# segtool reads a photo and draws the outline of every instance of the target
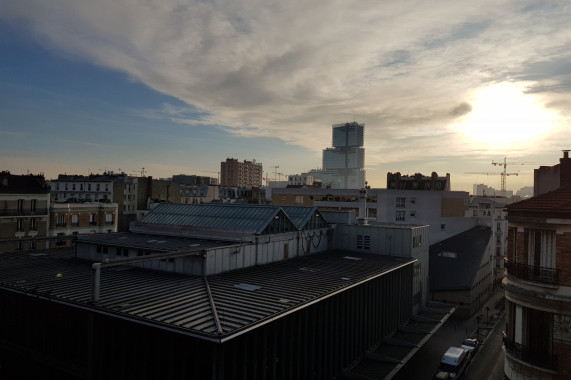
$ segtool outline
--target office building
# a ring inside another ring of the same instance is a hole
[[[312,170],[308,174],[321,180],[323,187],[345,189],[358,189],[364,187],[365,183],[365,169],[364,124],[359,124],[355,122],[339,124],[333,125],[332,134],[332,147],[323,150],[322,166],[322,170]]]

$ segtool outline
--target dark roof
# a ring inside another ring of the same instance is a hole
[[[220,240],[210,240],[191,238],[156,235],[125,232],[110,233],[78,235],[77,241],[81,243],[89,243],[120,247],[126,247],[136,249],[144,249],[155,252],[167,252],[187,250],[193,250],[200,251],[207,249],[231,245],[235,245],[238,243]]]
[[[563,214],[567,214],[567,217],[571,217],[571,186],[564,186],[552,191],[535,196],[506,206],[509,216],[517,215],[518,216],[523,215],[548,217],[552,215],[560,217]]]
[[[101,300],[94,305],[91,301],[93,274],[92,263],[74,258],[71,252],[66,253],[50,250],[44,252],[3,254],[0,263],[0,289],[15,291],[81,308],[176,331],[185,334],[218,342],[229,339],[257,326],[309,305],[316,301],[414,262],[413,258],[358,253],[328,252],[300,257],[279,262],[206,277],[184,275],[125,266],[101,269]]]
[[[7,194],[47,194],[50,190],[46,183],[43,175],[13,175],[8,172],[2,171],[4,172],[0,172],[0,193]]]
[[[164,203],[155,207],[138,222],[135,224],[146,225],[161,225],[184,226],[199,229],[224,230],[252,234],[262,234],[273,220],[284,213],[279,206],[265,205],[237,204],[210,203],[204,204],[186,204]],[[288,223],[292,223],[287,217]]]
[[[430,287],[430,291],[459,290],[469,290],[475,285],[474,282],[482,260],[492,236],[490,227],[478,226],[456,235],[441,242],[431,245],[429,249],[429,265]],[[443,252],[456,253],[457,257],[449,257],[441,255]]]

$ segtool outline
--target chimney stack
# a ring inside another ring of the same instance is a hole
[[[563,150],[563,158],[560,159],[560,186],[566,186],[571,185],[571,160],[569,157],[569,150]]]

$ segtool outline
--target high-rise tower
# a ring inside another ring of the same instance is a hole
[[[365,173],[364,166],[365,160],[364,137],[364,124],[359,124],[355,122],[339,124],[333,125],[332,134],[332,143],[333,147],[327,148],[323,151],[323,171],[317,172],[317,176],[321,178],[324,185],[333,188],[363,188],[365,180]],[[315,177],[316,173],[312,173]]]

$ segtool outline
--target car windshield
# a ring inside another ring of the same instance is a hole
[[[465,340],[463,343],[463,345],[467,346],[474,347],[476,346],[476,342],[474,341],[469,340]]]

